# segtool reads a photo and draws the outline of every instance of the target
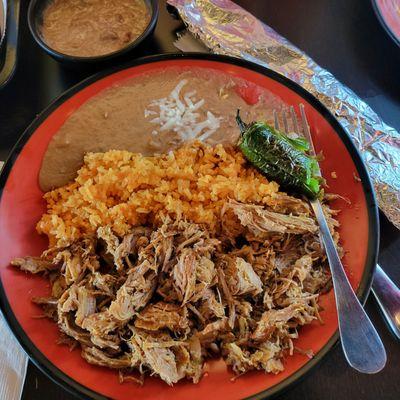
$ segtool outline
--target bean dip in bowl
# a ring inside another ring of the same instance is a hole
[[[57,60],[71,64],[82,63],[90,64],[110,60],[123,55],[131,51],[148,36],[152,33],[155,27],[158,15],[158,4],[156,0],[32,0],[28,12],[28,21],[31,32],[37,43],[50,55]]]

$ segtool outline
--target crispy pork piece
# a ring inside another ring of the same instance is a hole
[[[154,263],[154,258],[152,257],[148,259],[143,255],[142,256],[143,261],[138,265],[130,270],[124,284],[118,289],[115,300],[111,304],[109,308],[110,314],[116,319],[123,322],[129,321],[134,315],[138,311],[147,305],[155,290],[156,289],[157,281],[158,266]]]
[[[174,304],[162,302],[149,305],[138,314],[135,323],[135,327],[151,331],[156,331],[162,329],[167,328],[173,332],[186,332],[189,328],[188,314],[185,306],[181,307]]]
[[[156,292],[162,297],[163,301],[176,303],[177,302],[181,302],[182,298],[181,294],[177,290],[175,285],[173,279],[171,279],[170,273],[160,272],[158,279],[158,284]]]
[[[224,345],[223,352],[225,361],[238,375],[255,369],[259,370],[263,370],[268,373],[272,373],[276,374],[284,370],[281,360],[281,347],[274,343],[268,341],[263,343],[255,349],[247,350],[240,347],[234,342]]]
[[[133,354],[136,354],[139,360],[141,367],[147,367],[151,373],[157,375],[169,385],[172,385],[180,379],[178,372],[176,359],[173,348],[182,344],[181,342],[175,341],[166,333],[155,334],[153,335],[132,327],[132,335],[128,344],[131,348]]]
[[[75,316],[75,321],[78,326],[82,326],[83,320],[96,312],[96,299],[92,292],[85,287],[81,286],[82,287],[78,287],[77,293],[77,297],[78,307]]]
[[[105,242],[106,246],[106,252],[112,255],[117,270],[124,270],[124,259],[130,255],[137,252],[138,246],[148,243],[148,238],[152,230],[147,227],[135,227],[132,232],[123,237],[121,241],[119,239],[113,232],[110,226],[100,227],[97,230],[97,236]]]
[[[178,373],[176,361],[175,356],[173,352],[170,348],[156,347],[152,348],[148,348],[144,345],[144,353],[146,362],[149,366],[150,370],[156,374],[169,385],[171,386],[175,383],[177,383],[180,378]]]
[[[51,292],[53,297],[57,298],[57,299],[61,297],[61,296],[67,288],[67,284],[66,283],[64,275],[60,275],[56,272],[52,272],[49,277],[51,285]]]
[[[16,258],[11,261],[11,265],[19,267],[23,271],[28,272],[34,274],[48,272],[56,269],[59,267],[48,260],[43,259],[40,257],[36,257],[26,256],[28,257]]]
[[[225,309],[222,303],[218,300],[213,290],[209,289],[204,291],[203,296],[201,300],[201,304],[198,311],[202,316],[203,320],[209,320],[215,317],[218,318],[223,318],[225,315]]]
[[[257,237],[263,237],[267,234],[272,233],[278,233],[282,234],[287,233],[299,234],[310,233],[314,233],[319,229],[313,219],[305,216],[298,216],[282,214],[267,210],[261,206],[236,202],[231,200],[228,204],[228,207],[231,208],[239,219],[242,225],[249,229],[250,232]]]
[[[217,320],[206,325],[205,328],[197,333],[197,337],[202,345],[209,343],[214,342],[221,333],[226,333],[229,329],[229,323],[227,317],[222,318]]]
[[[82,327],[83,320],[96,312],[96,299],[94,295],[86,287],[82,286],[78,286],[74,284],[65,291],[59,300],[58,305],[60,312],[64,313],[75,312],[75,322],[78,326]]]
[[[216,275],[217,275],[214,262],[204,256],[199,256],[197,250],[183,249],[181,252],[177,262],[173,268],[172,272],[172,276],[175,288],[179,298],[182,302],[183,305],[190,301],[195,302],[202,298],[207,289],[216,283]]]
[[[110,314],[109,309],[104,311],[95,313],[88,316],[83,320],[82,324],[82,328],[88,331],[93,336],[105,337],[111,332],[115,330],[119,326],[119,322]]]
[[[195,293],[196,279],[196,269],[197,265],[196,254],[193,249],[186,249],[181,251],[180,255],[177,262],[174,267],[172,273],[172,278],[174,282],[175,287],[180,296],[180,299],[183,305],[188,302]]]
[[[311,256],[307,255],[305,255],[295,261],[294,267],[295,275],[298,279],[301,285],[303,285],[303,282],[309,277],[312,267],[312,260]]]
[[[105,295],[112,296],[114,296],[116,290],[115,289],[118,282],[118,278],[115,276],[108,274],[102,274],[98,272],[94,272],[90,277],[90,281],[93,286]]]
[[[285,214],[302,215],[308,215],[312,214],[310,206],[307,202],[302,199],[291,196],[283,192],[278,192],[273,194],[271,201],[271,206],[274,211]]]
[[[203,367],[203,359],[201,347],[201,344],[197,336],[193,335],[184,345],[176,346],[174,349],[174,351],[179,379],[187,378],[192,380],[194,383],[198,383],[202,375]]]
[[[124,245],[120,246],[120,242],[118,238],[112,231],[110,225],[105,227],[99,227],[97,230],[97,234],[98,238],[103,240],[106,245],[106,252],[112,255],[116,266],[117,270],[122,270],[124,267],[121,255],[129,254],[128,251],[129,251],[132,237],[132,234],[126,235],[123,241]]]
[[[282,309],[277,309],[269,310],[263,313],[260,320],[258,321],[257,326],[251,337],[253,341],[262,342],[269,339],[276,330],[283,327],[291,320],[297,324],[295,325],[303,325],[311,322],[316,319],[312,308],[301,302],[297,304],[292,304]]]
[[[198,260],[196,267],[196,280],[200,283],[204,285],[204,287],[208,287],[215,283],[216,273],[215,265],[213,261],[209,258],[202,255]]]
[[[55,254],[53,259],[53,263],[61,265],[61,272],[65,279],[66,285],[70,285],[78,282],[83,279],[85,275],[88,271],[92,273],[99,269],[100,265],[98,259],[98,257],[95,252],[95,244],[93,238],[86,238],[80,242],[74,243]],[[52,253],[54,253],[54,249],[52,249]]]
[[[53,297],[42,297],[38,296],[40,297],[34,297],[32,298],[32,302],[38,305],[42,308],[44,316],[45,316],[57,322],[58,317],[57,312],[58,299]]]
[[[78,327],[73,321],[72,316],[67,313],[63,313],[58,310],[58,324],[61,331],[68,336],[71,337],[81,344],[85,345],[90,346],[92,343],[90,339],[90,334],[84,330]]]
[[[105,352],[93,346],[83,346],[81,354],[84,359],[89,363],[94,365],[106,367],[114,369],[121,369],[125,368],[134,367],[135,365],[131,358],[128,354],[124,354],[123,356],[117,357],[109,355]]]
[[[91,335],[90,338],[91,342],[97,347],[101,349],[111,349],[116,351],[120,351],[121,341],[118,335],[114,334],[108,334],[110,335],[99,336]]]
[[[243,258],[239,257],[235,257],[225,256],[223,260],[226,260],[226,266],[224,271],[227,283],[229,288],[232,295],[243,295],[247,294],[258,295],[263,291],[261,279],[259,277],[254,271],[250,263],[246,262]]]
[[[234,299],[226,281],[226,277],[224,272],[222,268],[220,266],[218,269],[218,283],[221,289],[222,295],[223,293],[224,298],[229,310],[229,318],[228,323],[231,328],[233,328],[235,323],[236,313],[235,308],[235,304]]]

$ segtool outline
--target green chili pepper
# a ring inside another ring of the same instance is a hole
[[[239,147],[247,159],[263,173],[269,178],[274,180],[284,187],[290,189],[300,192],[310,198],[317,198],[320,194],[321,190],[320,185],[322,178],[318,175],[319,169],[317,161],[306,153],[309,149],[309,144],[305,139],[301,138],[292,139],[274,129],[270,126],[263,122],[254,122],[247,125],[241,120],[238,109],[236,120],[241,132],[241,138],[239,143]]]

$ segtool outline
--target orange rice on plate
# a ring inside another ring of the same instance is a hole
[[[78,172],[75,181],[70,184],[46,193],[44,197],[47,203],[47,213],[43,215],[37,226],[38,232],[48,235],[51,245],[65,245],[87,234],[94,233],[98,227],[109,225],[117,235],[124,236],[133,226],[142,225],[150,221],[159,221],[162,216],[168,215],[173,218],[183,218],[192,222],[206,224],[212,231],[216,226],[223,206],[227,199],[232,199],[242,202],[268,205],[273,208],[279,205],[280,199],[283,194],[278,192],[279,186],[276,182],[270,182],[262,175],[248,164],[240,151],[230,146],[217,145],[211,146],[194,141],[164,155],[146,156],[126,151],[111,150],[105,153],[89,153],[85,156],[83,165]]]

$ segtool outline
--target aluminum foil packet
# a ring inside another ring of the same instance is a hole
[[[396,130],[384,123],[374,111],[351,90],[342,84],[330,73],[318,65],[303,52],[258,19],[230,0],[167,0],[169,4],[175,8],[191,33],[213,52],[245,59],[267,67],[285,76],[299,84],[320,100],[337,118],[353,140],[363,157],[373,181],[379,206],[395,226],[400,229],[400,135]]]

